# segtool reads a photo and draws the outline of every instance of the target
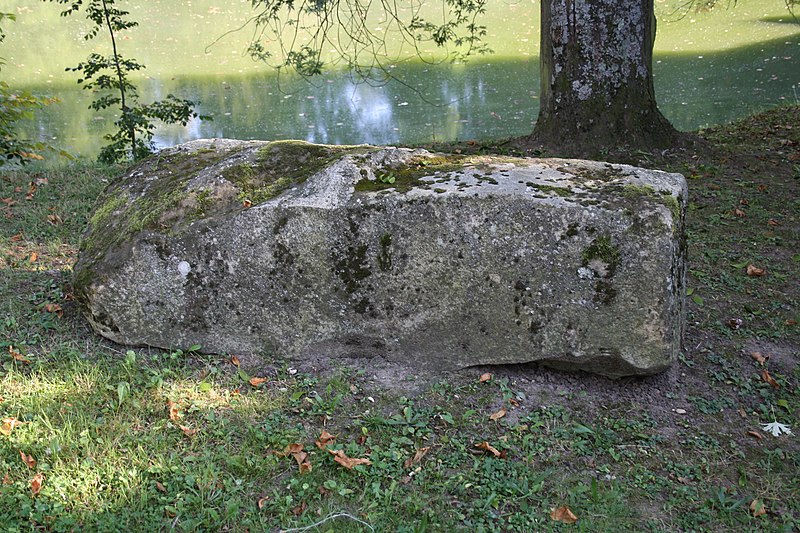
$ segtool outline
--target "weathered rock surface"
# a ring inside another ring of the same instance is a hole
[[[394,148],[320,146],[297,142],[253,142],[202,140],[167,149],[140,164],[108,187],[88,228],[74,275],[75,293],[95,331],[118,343],[180,349],[199,344],[205,352],[289,357],[378,356],[426,368],[453,369],[476,365],[540,362],[613,376],[651,374],[666,369],[678,356],[684,319],[685,269],[684,212],[688,190],[683,176],[588,161],[447,156]]]

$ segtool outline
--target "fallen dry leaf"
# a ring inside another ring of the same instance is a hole
[[[230,359],[230,361],[234,366],[239,367],[240,365],[240,361],[238,357],[236,356],[231,356]]]
[[[259,510],[262,510],[270,499],[269,496],[261,496],[257,501],[257,505]]]
[[[780,384],[772,377],[768,371],[768,370],[764,369],[761,375],[762,379],[770,385],[775,389],[780,388]]]
[[[767,513],[766,508],[764,504],[761,500],[755,499],[750,503],[749,508],[752,513],[754,517],[757,517]]]
[[[56,226],[62,223],[63,222],[60,216],[56,214],[49,214],[47,217],[48,222],[52,225]]]
[[[551,512],[550,516],[552,520],[562,522],[568,524],[572,524],[578,521],[578,517],[566,506],[561,506]]]
[[[44,309],[46,312],[53,313],[60,317],[63,316],[63,310],[60,304],[52,303],[49,303],[45,304]]]
[[[166,493],[167,491],[166,487],[161,483],[158,481],[156,481],[155,484],[157,490],[163,493]]]
[[[0,203],[3,203],[10,207],[16,204],[16,201],[15,201],[10,197],[6,198],[0,198]]]
[[[767,186],[763,184],[759,184],[757,188],[759,192],[766,192],[768,188],[767,187]]]
[[[37,473],[31,481],[31,491],[34,496],[38,495],[41,490],[44,479],[44,477],[41,473]]]
[[[25,236],[21,233],[19,233],[15,235],[9,238],[10,242],[17,242],[21,241],[24,237]]]
[[[404,468],[409,468],[414,465],[419,463],[422,459],[428,452],[430,449],[430,447],[422,447],[424,448],[417,449],[413,457],[407,459],[404,463]]]
[[[20,425],[23,423],[12,417],[8,417],[3,419],[0,428],[0,434],[5,436],[9,436],[15,427]]]
[[[365,458],[353,458],[347,457],[343,450],[332,450],[328,449],[327,451],[333,455],[334,455],[334,461],[351,471],[355,466],[362,465],[370,465],[372,464],[370,460]]]
[[[781,223],[775,219],[769,219],[767,223],[769,226],[776,227],[781,225]]]
[[[797,325],[798,322],[796,320],[792,319],[788,319],[783,323],[787,326],[793,326]]]
[[[25,454],[24,452],[20,450],[20,456],[23,462],[31,469],[35,468],[37,461],[30,455]]]
[[[49,183],[49,179],[46,177],[40,177],[35,180],[35,183],[38,185],[48,184]]]
[[[244,199],[242,203],[243,207],[246,209],[251,207],[252,205],[252,201],[248,199]]]
[[[749,200],[747,199],[741,199],[739,203],[741,204],[739,205],[748,206],[749,204]]]
[[[197,429],[193,429],[183,425],[182,425],[177,426],[181,429],[185,436],[189,437],[193,437],[198,431]]]
[[[732,214],[737,217],[742,218],[746,216],[746,213],[742,210],[738,208],[734,208],[736,209],[732,210]]]
[[[9,474],[7,473],[6,473],[3,478],[3,482],[2,480],[3,485],[11,485],[13,482]]]
[[[498,420],[506,415],[507,412],[505,408],[501,408],[500,410],[494,413],[489,416],[489,419],[494,421]]]
[[[14,360],[24,363],[29,363],[31,362],[20,353],[20,352],[13,349],[13,346],[9,346],[9,353]]]
[[[746,269],[746,272],[748,276],[754,277],[758,277],[762,276],[766,273],[766,269],[759,268],[752,264],[749,264]]]
[[[37,189],[37,185],[33,182],[29,182],[29,188],[26,194],[26,200],[30,201],[31,200],[32,200],[35,193]]]
[[[291,455],[297,463],[299,467],[299,471],[301,474],[311,472],[312,470],[312,465],[308,460],[309,454],[303,450],[303,445],[298,443],[292,443],[287,446],[282,455],[284,456]]]
[[[323,430],[318,438],[315,442],[316,446],[320,449],[324,449],[327,445],[332,443],[336,437],[328,432],[327,430]]]
[[[29,262],[32,263],[36,262],[37,261],[39,256],[37,252],[32,252],[29,258]]]
[[[256,387],[266,382],[267,382],[268,378],[258,377],[253,377],[251,378],[250,378],[249,382],[251,386]]]
[[[167,403],[169,419],[174,422],[178,421],[180,417],[179,408],[179,404],[178,404],[170,399],[168,399]]]
[[[493,377],[491,373],[485,373],[481,375],[479,379],[479,382],[483,383],[484,382],[490,381],[492,378]]]
[[[767,360],[769,359],[769,355],[764,356],[759,352],[751,352],[750,355],[753,359],[759,363],[759,364],[764,365]]]
[[[475,445],[476,448],[484,450],[490,453],[499,459],[502,455],[502,453],[492,446],[486,441],[484,441]]]
[[[306,502],[302,501],[299,505],[294,508],[293,508],[291,512],[296,516],[303,514],[306,510],[308,506]]]
[[[736,330],[740,329],[743,324],[743,320],[740,318],[732,318],[727,321],[727,323],[728,327],[734,330]]]
[[[749,435],[759,440],[761,440],[764,438],[762,434],[758,432],[753,430],[750,430],[746,433]]]

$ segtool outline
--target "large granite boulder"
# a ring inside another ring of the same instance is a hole
[[[203,352],[303,358],[346,356],[378,356],[429,369],[454,369],[477,365],[537,362],[617,376],[652,374],[666,369],[678,356],[684,322],[686,253],[684,227],[687,187],[683,176],[600,162],[434,154],[421,150],[313,145],[301,142],[249,142],[204,139],[168,149],[149,158],[109,185],[87,229],[74,275],[75,294],[94,330],[117,343],[175,348],[201,344]]]

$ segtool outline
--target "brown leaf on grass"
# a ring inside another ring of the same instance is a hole
[[[16,201],[15,201],[10,197],[6,198],[0,198],[0,203],[3,203],[10,207],[16,204]]]
[[[166,487],[161,483],[158,481],[156,481],[155,484],[156,488],[159,492],[166,493],[167,491]]]
[[[32,252],[29,258],[29,262],[31,263],[35,263],[38,260],[39,256],[37,252]]]
[[[64,316],[63,315],[63,310],[60,304],[54,303],[48,303],[44,305],[44,310],[49,313],[53,313],[60,317]]]
[[[475,445],[475,449],[476,448],[486,451],[498,458],[502,457],[502,453],[492,446],[486,441],[484,441]]]
[[[485,373],[481,375],[479,379],[479,382],[483,383],[484,382],[490,381],[492,378],[493,377],[491,373]]]
[[[46,177],[40,177],[35,180],[35,183],[38,185],[48,184],[49,183],[49,179]]]
[[[49,214],[47,217],[48,223],[54,226],[60,225],[63,221],[59,215],[57,214]]]
[[[320,449],[324,449],[327,445],[332,443],[336,437],[328,432],[329,431],[323,429],[319,437],[315,442],[316,446]]]
[[[355,466],[362,465],[370,465],[372,464],[370,460],[365,458],[353,458],[347,457],[343,450],[332,450],[328,449],[327,451],[333,455],[334,455],[334,461],[351,471]]]
[[[248,199],[244,199],[242,202],[243,208],[247,209],[251,207],[252,205],[252,201]]]
[[[188,427],[189,426],[182,425],[177,426],[179,427],[186,437],[193,437],[198,431],[197,429],[193,429]]]
[[[766,192],[768,189],[768,187],[764,184],[759,184],[757,188],[759,192]]]
[[[430,447],[422,447],[424,448],[417,449],[413,457],[407,459],[404,463],[404,467],[407,469],[414,465],[418,464],[427,453],[430,449]]]
[[[751,352],[750,355],[754,360],[763,366],[768,359],[769,359],[769,355],[764,356],[759,352]]]
[[[230,357],[230,361],[234,366],[239,367],[240,365],[240,361],[238,357],[234,355]]]
[[[44,477],[41,473],[37,473],[31,481],[31,491],[34,496],[38,495],[41,490],[44,479]]]
[[[31,362],[20,353],[20,352],[13,349],[13,346],[9,346],[9,353],[14,360],[24,363],[29,363]]]
[[[490,421],[491,420],[496,421],[503,417],[507,414],[507,412],[505,408],[501,408],[501,409],[494,413],[489,416]]]
[[[795,326],[799,323],[796,320],[792,319],[788,319],[783,323],[787,326]]]
[[[732,214],[737,217],[742,218],[746,216],[746,213],[742,210],[738,208],[736,208],[732,210]]]
[[[2,420],[2,424],[0,424],[0,434],[6,436],[10,436],[10,435],[15,427],[20,425],[23,423],[12,417],[7,417]]]
[[[769,226],[776,227],[781,225],[781,224],[778,220],[774,219],[769,219],[767,223]]]
[[[254,387],[257,387],[262,384],[268,381],[268,378],[260,377],[251,377],[249,381],[250,385]]]
[[[566,506],[561,506],[551,512],[550,517],[552,520],[562,522],[568,524],[572,524],[578,521],[578,517]]]
[[[3,485],[11,485],[13,482],[9,474],[7,472],[4,476],[2,481]]]
[[[169,419],[174,422],[178,421],[180,417],[179,408],[179,404],[175,402],[170,399],[167,400],[168,413]]]
[[[749,508],[753,516],[756,517],[766,514],[767,510],[763,502],[759,499],[755,499],[750,503]]]
[[[291,512],[296,516],[299,516],[305,512],[308,506],[306,502],[302,501],[299,505],[294,508],[293,508]]]
[[[9,240],[11,242],[17,242],[21,241],[24,237],[23,233],[19,233],[17,234],[12,236]]]
[[[261,496],[257,501],[257,505],[259,510],[263,510],[270,498],[269,496]]]
[[[30,455],[25,454],[24,452],[20,450],[20,456],[23,462],[31,469],[35,468],[37,461]]]
[[[285,456],[290,455],[295,459],[299,467],[299,472],[302,474],[307,473],[312,471],[312,465],[308,460],[309,454],[303,450],[303,445],[298,443],[293,443],[288,445],[281,455]]]
[[[753,430],[749,430],[748,432],[747,430],[747,434],[757,439],[757,440],[761,440],[764,438],[762,434],[758,432]]]
[[[772,377],[768,371],[768,370],[764,369],[761,374],[762,379],[775,389],[780,388],[780,384]]]
[[[35,193],[38,187],[37,186],[34,182],[30,182],[28,190],[26,194],[26,200],[30,201],[31,200],[32,200]]]
[[[749,204],[749,200],[747,199],[741,199],[739,203],[741,204],[739,205],[748,206]]]
[[[766,273],[766,269],[759,268],[752,264],[749,264],[746,269],[746,272],[748,276],[754,277],[758,277],[762,276]]]
[[[740,329],[743,324],[743,320],[740,318],[732,318],[727,321],[727,326],[733,330],[737,330]]]

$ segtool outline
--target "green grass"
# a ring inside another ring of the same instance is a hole
[[[800,379],[797,316],[798,177],[794,177],[799,129],[778,127],[800,123],[800,109],[786,108],[703,134],[712,144],[693,154],[627,154],[636,163],[683,171],[690,177],[690,312],[685,353],[668,378],[617,383],[590,376],[577,377],[542,369],[494,369],[492,379],[480,383],[478,369],[428,379],[364,362],[295,370],[290,362],[243,360],[238,368],[228,357],[121,347],[93,335],[70,298],[69,277],[79,237],[105,179],[119,171],[88,165],[0,174],[0,196],[17,204],[0,206],[0,416],[21,422],[0,438],[0,523],[4,531],[162,531],[272,531],[320,524],[316,531],[792,531],[800,528],[800,457],[796,434],[776,438],[761,431],[758,424],[778,420],[800,431]],[[372,463],[347,469],[314,444],[324,429],[337,437],[329,448]],[[567,505],[579,519],[573,526],[551,520],[551,510]],[[312,471],[303,474],[287,446],[302,444]],[[764,277],[747,276],[745,261],[767,269]],[[756,350],[772,356],[763,367],[749,355]],[[29,182],[44,178],[30,201],[25,199]],[[761,501],[768,512],[755,518],[749,505]],[[41,491],[34,496],[30,481],[42,474]],[[779,383],[776,389],[762,378],[764,368]],[[23,462],[20,451],[37,461],[31,469]],[[500,456],[475,447],[486,441]],[[250,385],[251,377],[269,378],[262,385]],[[174,402],[179,416],[170,417],[168,402]],[[728,324],[731,318],[742,319],[735,329]],[[738,205],[747,216],[730,214]],[[503,407],[505,417],[489,419]],[[62,222],[47,221],[56,212]]]

